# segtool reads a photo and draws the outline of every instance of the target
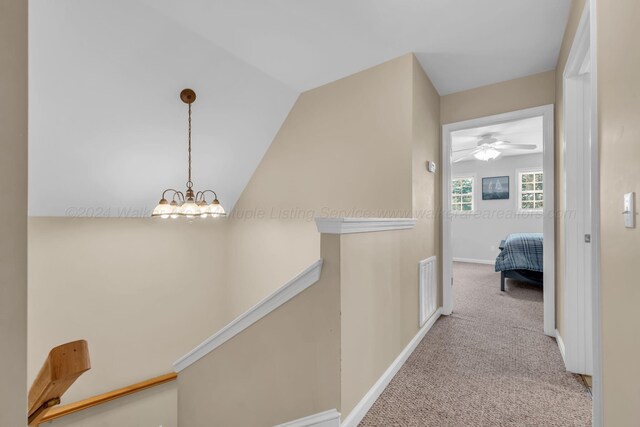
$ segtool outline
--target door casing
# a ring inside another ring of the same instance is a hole
[[[543,117],[543,151],[544,195],[543,223],[544,245],[544,270],[543,274],[544,286],[543,298],[544,314],[544,333],[550,336],[555,336],[555,252],[554,163],[554,107],[553,104],[526,109],[444,125],[442,129],[442,198],[443,212],[442,219],[443,241],[443,269],[442,276],[443,314],[448,315],[452,313],[453,307],[452,272],[453,253],[452,248],[452,231],[450,202],[451,198],[451,134],[456,131],[497,124],[536,117]]]

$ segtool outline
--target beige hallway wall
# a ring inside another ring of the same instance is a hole
[[[637,362],[640,351],[640,337],[638,333],[640,294],[640,280],[635,266],[640,258],[640,228],[628,229],[623,226],[622,206],[624,193],[634,191],[637,198],[640,193],[640,86],[638,78],[640,74],[640,50],[637,45],[640,38],[640,3],[636,0],[596,1],[598,99],[601,178],[600,186],[601,200],[601,289],[602,367],[604,394],[604,426],[629,427],[638,425],[638,409],[640,405],[640,367]]]
[[[441,123],[446,124],[518,110],[555,103],[555,70],[546,72],[452,94],[441,97]]]
[[[341,411],[344,419],[417,333],[419,329],[418,262],[434,255],[441,259],[440,228],[437,213],[441,210],[440,193],[440,170],[435,174],[427,172],[425,164],[429,160],[437,160],[440,155],[439,95],[415,58],[412,65],[412,78],[413,88],[411,122],[413,216],[419,220],[412,230],[354,234],[341,236],[341,264],[342,390]]]
[[[416,334],[419,328],[418,262],[436,253],[426,254],[419,249],[422,240],[433,240],[433,235],[426,235],[418,227],[410,230],[352,234],[341,236],[341,315],[342,335],[341,380],[342,388],[341,411],[343,420],[354,408]]]
[[[412,157],[411,131],[413,54],[408,54],[367,70],[304,93],[299,98],[244,191],[229,220],[229,276],[228,297],[231,310],[239,314],[284,283],[319,257],[319,236],[312,218],[320,216],[376,217],[387,216],[410,216],[412,206]]]
[[[555,75],[556,86],[555,113],[555,171],[556,177],[555,204],[557,215],[555,222],[556,236],[555,248],[556,266],[555,274],[556,296],[556,328],[562,337],[564,330],[564,224],[563,217],[566,212],[563,178],[564,170],[564,114],[563,110],[564,106],[563,93],[564,89],[563,74],[578,25],[584,9],[585,0],[573,0],[568,22],[561,47]]]
[[[228,427],[257,427],[272,426],[331,409],[340,407],[340,243],[339,236],[323,235],[321,256],[324,260],[320,280],[181,372],[178,377],[179,425],[193,427],[223,426]]]
[[[26,424],[26,405],[27,299],[27,122],[27,2],[23,0],[1,0],[0,5],[0,191],[5,202],[0,217],[0,361],[3,368],[2,379],[0,383],[0,426],[22,426]]]
[[[229,321],[223,300],[222,289],[225,285],[226,234],[224,224],[219,222],[175,222],[144,218],[29,218],[29,332],[28,379],[32,381],[50,348],[62,343],[78,339],[88,339],[93,368],[81,377],[63,398],[63,403],[69,403],[172,371],[172,363]],[[139,414],[127,422],[151,423],[158,416],[142,409],[149,404],[142,393],[140,398],[123,405],[122,413],[107,413],[102,409],[88,410],[88,419],[108,425],[118,425],[117,420],[128,414]],[[166,412],[165,427],[170,427],[175,416],[175,401],[172,412]],[[55,425],[80,425],[78,419],[65,419]],[[165,394],[154,399],[168,400],[170,394]]]
[[[440,216],[442,209],[441,180],[442,176],[441,159],[441,98],[419,63],[414,56],[413,69],[413,100],[412,123],[412,171],[413,217],[417,219],[416,230],[418,238],[414,240],[414,253],[419,255],[423,259],[429,256],[436,255],[438,260],[438,271],[442,271],[442,230]],[[427,173],[426,168],[427,161],[434,161],[437,165],[436,173]],[[439,307],[443,297],[439,294]]]

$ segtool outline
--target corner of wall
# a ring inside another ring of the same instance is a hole
[[[27,389],[26,369],[27,335],[27,219],[28,107],[28,16],[28,2],[21,0],[3,0],[0,15],[0,141],[0,191],[7,200],[11,200],[0,213],[0,330],[0,359],[5,368],[0,386],[0,426],[22,426],[26,425]]]
[[[440,122],[441,98],[428,76],[415,56],[412,55],[413,62],[412,95],[412,134],[413,216],[417,218],[416,232],[424,238],[418,244],[421,260],[433,255],[438,257],[438,270],[442,272],[442,232],[440,218],[440,214],[442,210],[441,183],[442,172],[441,157],[441,126]],[[428,161],[436,162],[436,173],[428,173],[426,165]],[[441,294],[439,298],[441,306]]]

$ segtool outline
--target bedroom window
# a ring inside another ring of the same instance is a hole
[[[518,209],[521,211],[539,211],[543,209],[544,192],[543,191],[543,173],[540,169],[535,171],[525,171],[519,172],[519,186]]]
[[[457,212],[470,212],[474,210],[474,177],[460,177],[452,179],[452,211]]]

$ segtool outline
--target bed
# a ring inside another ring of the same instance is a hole
[[[501,251],[496,259],[495,266],[495,271],[501,273],[501,291],[505,292],[505,279],[509,278],[531,284],[543,286],[543,233],[515,233],[507,236],[507,238],[501,242],[499,247]]]

